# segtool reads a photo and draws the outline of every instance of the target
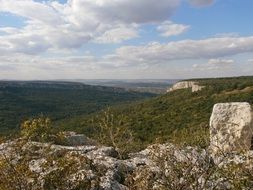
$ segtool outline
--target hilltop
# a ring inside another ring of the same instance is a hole
[[[123,106],[112,106],[110,112],[116,116],[121,116],[122,126],[133,131],[134,137],[134,146],[131,148],[137,150],[145,147],[149,144],[157,142],[173,142],[178,144],[195,145],[202,147],[207,147],[209,136],[209,119],[211,115],[212,108],[214,104],[222,102],[249,102],[252,106],[253,100],[253,77],[235,77],[233,78],[201,79],[196,79],[190,80],[198,83],[202,86],[206,86],[201,90],[196,92],[192,92],[191,88],[178,90],[146,100],[133,103]],[[101,112],[99,113],[77,117],[57,123],[62,129],[74,130],[85,134],[93,138],[98,139],[97,132],[99,130],[98,121],[105,116]]]

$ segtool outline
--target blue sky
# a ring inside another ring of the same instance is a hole
[[[0,0],[0,79],[19,79],[26,80],[37,79],[41,80],[56,79],[133,79],[156,78],[179,78],[220,77],[246,75],[253,75],[253,29],[252,22],[253,14],[252,10],[253,0],[158,0],[57,0],[44,1],[40,0]]]

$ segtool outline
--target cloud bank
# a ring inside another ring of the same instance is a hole
[[[123,41],[138,37],[138,26],[144,24],[159,23],[169,18],[175,11],[180,4],[180,0],[160,0],[158,4],[156,0],[140,0],[136,1],[128,0],[69,0],[64,4],[54,1],[38,2],[31,0],[0,0],[0,12],[7,12],[22,17],[26,19],[24,28],[15,28],[7,27],[0,29],[6,35],[0,36],[0,47],[2,53],[13,52],[31,54],[39,54],[51,49],[76,49],[87,43],[92,41],[100,43],[119,43]]]
[[[201,40],[185,40],[173,42],[165,43],[160,43],[156,42],[143,46],[129,46],[118,48],[115,53],[116,54],[109,56],[117,60],[122,60],[126,61],[130,63],[151,63],[155,64],[160,63],[167,63],[174,60],[195,59],[212,59],[227,56],[231,56],[243,53],[249,52],[253,52],[253,36],[248,37],[239,37],[235,38],[231,37],[219,38],[212,38]],[[224,60],[216,60],[216,62],[221,62]]]
[[[52,76],[66,77],[87,75],[91,76],[97,73],[101,76],[112,76],[113,72],[120,75],[124,72],[129,73],[141,72],[149,74],[168,71],[169,74],[189,72],[182,67],[188,67],[194,70],[218,70],[222,68],[229,69],[238,63],[228,57],[246,53],[253,53],[253,36],[244,37],[234,33],[219,34],[214,37],[198,39],[183,39],[174,37],[184,33],[192,32],[193,27],[185,23],[176,23],[170,20],[179,7],[183,0],[158,0],[140,0],[136,1],[130,0],[68,0],[63,5],[57,1],[13,0],[0,0],[0,13],[15,15],[23,20],[22,26],[0,26],[0,74],[4,77],[20,72],[23,77],[32,77],[35,73],[42,73],[45,78]],[[109,48],[108,53],[95,56],[85,52],[84,45]],[[215,0],[186,0],[189,4],[195,7],[206,7],[213,4]],[[157,35],[157,38],[147,37],[151,39],[141,41],[137,41],[141,36],[146,28],[156,31],[152,35]],[[128,40],[136,40],[136,43],[128,43],[133,45],[127,45]],[[203,64],[194,64],[193,62],[203,60]],[[181,39],[176,42],[172,39]],[[180,64],[184,66],[175,67]]]

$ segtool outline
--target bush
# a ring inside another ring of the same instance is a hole
[[[34,141],[44,142],[50,140],[50,136],[52,133],[51,122],[49,118],[40,117],[42,118],[32,119],[28,120],[24,122],[21,126],[21,135],[26,139]]]
[[[123,115],[119,115],[115,116],[109,109],[105,111],[104,112],[103,114],[100,118],[98,122],[99,122],[99,131],[100,129],[99,138],[100,143],[108,145],[114,147],[119,154],[120,158],[122,158],[126,157],[129,150],[127,149],[132,146],[131,145],[133,142],[133,136],[127,125],[128,124],[124,122],[124,117]]]

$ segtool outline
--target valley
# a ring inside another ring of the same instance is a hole
[[[84,83],[45,81],[0,81],[0,134],[7,134],[12,131],[16,131],[20,127],[20,123],[30,118],[41,116],[46,116],[55,121],[65,119],[69,119],[81,115],[87,115],[95,112],[112,105],[123,103],[131,102],[147,98],[154,97],[155,95],[151,93],[140,93],[127,91],[121,88],[85,85]]]

